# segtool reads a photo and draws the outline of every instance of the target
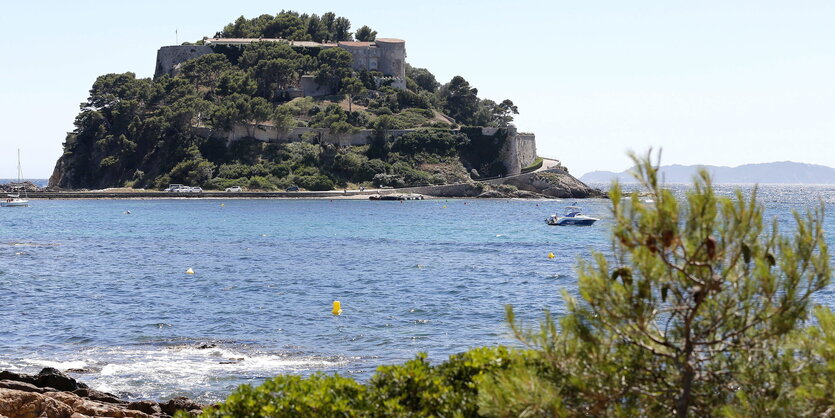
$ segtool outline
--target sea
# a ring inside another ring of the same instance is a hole
[[[35,373],[44,367],[55,367],[94,388],[126,398],[163,400],[182,395],[204,402],[223,400],[239,384],[257,384],[277,374],[337,373],[366,381],[378,366],[401,363],[424,351],[434,364],[472,347],[516,344],[505,321],[505,305],[512,305],[521,321],[534,327],[546,311],[564,314],[561,290],[577,294],[576,263],[596,252],[611,253],[611,217],[609,200],[508,200],[446,199],[398,202],[354,200],[276,200],[162,199],[158,200],[33,200],[28,208],[0,208],[0,370]],[[828,243],[835,243],[835,186],[763,186],[758,189],[759,200],[787,234],[793,228],[792,210],[803,212],[824,203]],[[591,227],[556,227],[545,225],[544,218],[575,203],[601,220]],[[817,294],[816,302],[835,308],[835,285]],[[752,186],[717,186],[717,193],[730,195],[739,187],[749,194]],[[337,317],[331,313],[333,301],[340,301],[343,313]],[[688,187],[670,185],[681,196]]]

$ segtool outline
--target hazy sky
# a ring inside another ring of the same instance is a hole
[[[209,37],[240,15],[251,17],[284,9],[321,14],[330,10],[351,20],[353,30],[367,23],[383,37],[405,38],[409,63],[430,69],[442,83],[459,74],[465,77],[483,98],[514,100],[521,113],[515,121],[520,130],[536,132],[539,155],[560,159],[576,176],[592,170],[622,170],[630,166],[624,151],[663,147],[664,163],[730,165],[788,160],[835,166],[835,0],[768,1],[622,1],[618,0],[556,1],[413,1],[407,2],[353,1],[102,1],[7,1],[0,20],[5,36],[0,64],[2,91],[0,106],[0,177],[16,176],[15,150],[21,147],[25,177],[48,178],[62,150],[62,142],[97,75],[131,71],[142,77],[152,76],[157,48],[175,43],[175,29],[181,42]]]

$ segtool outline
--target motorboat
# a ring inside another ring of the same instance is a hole
[[[577,206],[567,206],[565,214],[561,216],[554,214],[545,219],[545,221],[548,225],[557,226],[566,226],[570,225],[585,226],[589,226],[600,219],[588,216],[581,213],[581,209]]]

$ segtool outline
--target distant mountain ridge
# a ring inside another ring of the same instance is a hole
[[[734,167],[703,165],[676,165],[662,166],[660,171],[666,183],[690,183],[699,168],[705,168],[711,173],[714,183],[749,183],[772,184],[835,184],[835,169],[827,166],[786,161],[779,162],[752,164],[747,164]],[[634,183],[635,180],[627,170],[619,173],[608,171],[593,171],[582,176],[581,181],[588,183],[607,183],[615,179],[623,183]]]

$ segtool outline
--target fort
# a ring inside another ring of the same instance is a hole
[[[386,81],[391,81],[391,86],[395,88],[406,89],[405,63],[406,53],[404,40],[391,38],[381,38],[371,42],[341,41],[337,43],[320,43],[309,41],[294,41],[278,38],[203,38],[203,45],[187,45],[165,46],[158,49],[154,78],[176,74],[180,65],[189,60],[208,54],[215,53],[215,47],[236,47],[241,48],[247,45],[258,42],[273,42],[287,44],[294,48],[300,49],[307,48],[341,48],[349,52],[353,56],[352,69],[359,71],[378,71],[386,76]],[[300,85],[303,96],[317,96],[329,94],[314,83],[311,76],[301,76]]]
[[[341,48],[353,55],[352,68],[358,71],[380,71],[393,88],[406,89],[406,52],[404,40],[391,38],[379,38],[371,42],[342,41],[334,43],[321,43],[309,41],[295,41],[279,38],[208,38],[203,39],[202,45],[163,46],[158,50],[154,78],[176,74],[181,64],[191,59],[215,52],[221,48],[241,48],[257,42],[269,42],[284,43],[298,50],[309,48]],[[213,129],[205,126],[196,127],[198,136],[220,138],[230,142],[251,138],[266,142],[305,142],[328,143],[344,146],[369,144],[373,130],[364,129],[352,134],[333,134],[328,129],[300,127],[283,130],[268,124],[239,124],[228,130]],[[509,174],[519,174],[523,168],[537,160],[535,134],[518,132],[514,126],[504,128],[482,128],[483,135],[493,135],[501,129],[507,139],[501,149],[501,160]],[[296,96],[323,96],[335,93],[316,83],[312,75],[304,75],[300,78]],[[387,130],[387,136],[394,138],[413,130]]]

